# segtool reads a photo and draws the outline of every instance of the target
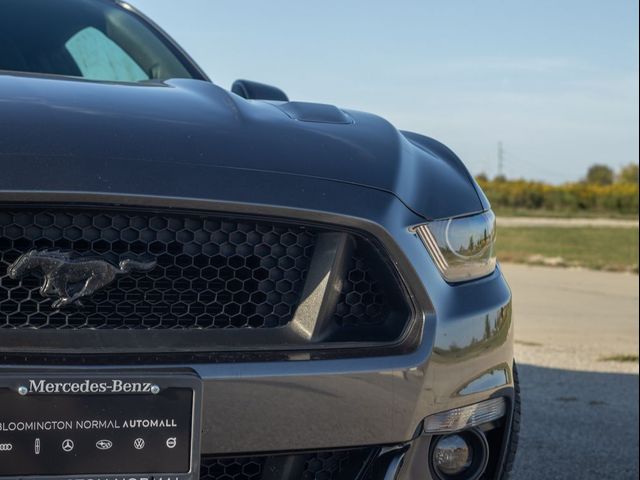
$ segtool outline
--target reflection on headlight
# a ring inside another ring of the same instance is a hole
[[[488,275],[494,271],[496,263],[495,250],[496,229],[495,216],[491,210],[480,214],[471,216],[430,222],[416,227],[416,232],[428,250],[445,279],[450,282],[459,282],[475,279]]]

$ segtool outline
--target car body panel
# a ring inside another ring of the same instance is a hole
[[[423,418],[433,413],[483,400],[512,384],[511,362],[513,358],[510,291],[499,269],[490,276],[475,282],[453,286],[444,281],[418,237],[408,228],[420,218],[391,194],[373,189],[303,176],[297,184],[299,201],[292,206],[285,176],[266,172],[255,172],[271,188],[255,191],[231,187],[223,192],[229,201],[220,202],[146,195],[98,194],[75,192],[0,192],[0,203],[32,201],[45,204],[78,203],[135,206],[189,208],[203,211],[249,213],[336,224],[374,234],[394,260],[415,304],[416,319],[422,326],[419,344],[414,351],[402,355],[376,356],[374,352],[363,358],[310,360],[304,355],[292,355],[288,361],[254,362],[221,362],[167,365],[120,365],[117,370],[168,371],[187,368],[197,373],[203,381],[203,418],[202,453],[209,454],[315,449],[406,442],[413,438]],[[490,383],[465,395],[465,386],[495,370],[504,370],[506,383]],[[243,187],[243,178],[238,171],[235,177],[225,177],[229,185]],[[7,366],[11,372],[27,371],[32,367]],[[71,371],[85,367],[64,367]],[[47,370],[55,367],[38,367]]]
[[[275,105],[266,102],[245,100],[206,81],[178,79],[163,83],[121,84],[27,75],[0,75],[0,126],[4,133],[0,153],[0,167],[5,173],[0,181],[0,188],[29,189],[44,181],[49,189],[114,192],[136,192],[155,188],[179,196],[187,196],[192,182],[209,182],[206,198],[215,199],[221,170],[237,170],[245,172],[270,172],[288,176],[293,183],[296,177],[312,177],[359,185],[392,193],[423,218],[432,219],[464,215],[486,209],[467,171],[455,156],[437,148],[435,143],[412,137],[411,141],[382,118],[362,112],[346,111],[353,123],[335,123],[296,120]],[[182,171],[180,183],[166,171]],[[206,176],[192,177],[186,175],[190,168]],[[127,175],[132,169],[137,175]]]
[[[97,372],[141,374],[196,373],[202,383],[202,421],[201,450],[203,455],[240,455],[373,446],[392,453],[399,443],[407,456],[398,476],[379,476],[399,480],[431,477],[426,463],[431,437],[421,434],[424,417],[498,396],[512,397],[514,389],[511,293],[499,267],[489,276],[457,285],[446,282],[412,227],[425,221],[470,215],[490,209],[490,204],[461,161],[449,148],[426,136],[400,130],[376,115],[321,104],[246,100],[215,85],[193,64],[201,80],[178,79],[134,84],[90,81],[60,76],[0,72],[0,205],[86,206],[194,212],[255,217],[324,226],[365,234],[389,261],[401,283],[413,314],[405,335],[397,344],[409,346],[391,352],[362,347],[359,355],[327,356],[312,346],[269,358],[244,350],[234,357],[212,350],[202,361],[155,362],[147,356],[135,362],[94,363],[81,352],[82,364],[48,363],[37,359],[56,354],[56,345],[23,362],[14,361],[21,348],[0,352],[0,378],[36,372],[60,375]],[[502,423],[490,426],[504,433],[503,451],[510,434],[511,410]],[[98,352],[110,359],[121,354],[115,350]],[[179,53],[183,53],[173,41],[158,31]],[[401,457],[396,455],[393,469],[400,469]],[[54,335],[68,340],[64,331]]]

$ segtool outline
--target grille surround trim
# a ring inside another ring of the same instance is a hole
[[[424,313],[416,311],[414,297],[393,262],[387,263],[407,309],[402,331],[392,339],[353,341],[340,339],[330,342],[319,341],[312,343],[287,326],[278,328],[271,332],[266,329],[236,331],[219,330],[214,332],[200,331],[171,331],[144,332],[108,330],[100,331],[69,331],[59,335],[40,330],[36,338],[27,331],[2,330],[4,340],[0,346],[0,354],[5,353],[5,363],[30,363],[30,354],[43,359],[48,364],[102,364],[110,354],[125,354],[129,359],[115,362],[127,364],[135,358],[135,362],[156,361],[163,363],[172,363],[184,361],[203,362],[251,361],[255,359],[291,360],[353,357],[410,353],[420,344]],[[338,215],[292,209],[284,207],[269,207],[191,199],[176,199],[168,197],[152,197],[129,195],[119,198],[119,205],[108,203],[67,202],[87,197],[100,200],[115,199],[112,195],[65,192],[0,192],[0,202],[6,198],[13,201],[0,203],[3,208],[46,208],[101,209],[163,213],[169,205],[172,211],[186,214],[227,216],[293,225],[302,225],[313,228],[343,231],[367,238],[381,255],[385,263],[389,260],[386,247],[369,230],[353,224],[352,219]],[[17,201],[26,198],[48,199],[48,203]],[[70,347],[68,343],[84,345],[82,350]],[[362,220],[363,226],[377,224]],[[55,355],[67,355],[64,359]],[[147,347],[151,342],[155,348]],[[112,355],[109,361],[114,362]]]

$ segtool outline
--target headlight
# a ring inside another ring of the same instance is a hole
[[[491,210],[480,214],[471,216],[435,221],[415,227],[416,232],[429,252],[446,281],[451,282],[460,282],[475,279],[488,275],[494,271],[496,266],[495,245],[496,234],[495,216]]]

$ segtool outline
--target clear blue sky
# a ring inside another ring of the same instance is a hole
[[[280,86],[295,100],[324,102],[380,114],[400,128],[427,134],[445,142],[461,156],[473,173],[496,174],[497,141],[504,142],[506,175],[510,177],[525,177],[558,182],[579,179],[591,163],[606,163],[615,168],[638,160],[638,87],[638,2],[633,0],[539,0],[337,1],[130,0],[169,32],[195,59],[216,83],[228,89],[235,78],[246,78]]]

